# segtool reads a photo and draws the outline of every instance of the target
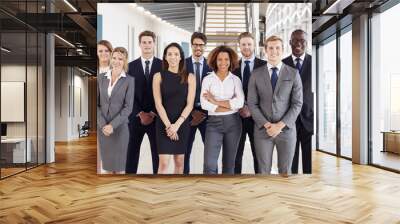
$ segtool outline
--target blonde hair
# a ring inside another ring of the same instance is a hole
[[[111,57],[112,57],[114,53],[122,53],[120,54],[124,55],[124,63],[123,68],[126,73],[128,70],[128,54],[127,50],[123,47],[116,47],[112,52]]]
[[[283,41],[280,37],[273,35],[265,39],[264,44],[264,48],[268,48],[267,47],[268,42],[279,41],[280,41],[282,45],[282,50],[283,48]]]

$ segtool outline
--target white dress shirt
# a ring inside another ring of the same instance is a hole
[[[222,82],[215,72],[212,72],[204,78],[202,84],[200,100],[202,109],[207,110],[209,115],[226,115],[236,113],[239,109],[243,107],[244,101],[244,95],[241,82],[239,78],[230,72]],[[218,106],[209,102],[203,95],[207,91],[211,92],[217,101],[224,101],[229,100],[231,111],[225,112],[215,112]]]
[[[281,62],[279,62],[276,66],[272,65],[269,63],[267,63],[268,71],[271,79],[272,73],[272,71],[273,73],[272,68],[275,67],[279,70],[277,70],[277,75],[279,79],[279,73],[281,69],[283,63]]]
[[[304,54],[299,57],[300,58],[300,64],[302,67],[305,57],[305,53],[302,53]],[[298,57],[297,57],[292,54],[292,57],[294,65],[296,66],[297,62],[296,60]]]
[[[141,60],[142,64],[143,72],[145,72],[146,64],[145,62],[148,61],[146,60],[150,61],[149,66],[149,72],[151,71],[152,61],[153,63],[154,56],[149,59],[146,59],[141,56]]]
[[[108,94],[109,98],[110,97],[113,89],[114,87],[121,77],[126,77],[126,74],[123,70],[122,72],[118,77],[113,84],[111,84],[112,80],[111,82],[111,77],[112,75],[111,74],[112,70],[111,70],[107,72],[105,76],[106,76],[109,81],[108,90],[107,88]]]

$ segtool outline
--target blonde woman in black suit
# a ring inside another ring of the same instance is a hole
[[[122,47],[118,47],[113,50],[111,57],[111,70],[106,73],[100,74],[98,78],[98,104],[97,109],[98,137],[99,147],[101,155],[103,169],[107,171],[107,173],[116,173],[120,174],[125,173],[125,169],[127,156],[127,151],[129,139],[128,118],[132,110],[134,95],[134,78],[126,75],[127,67],[127,61],[128,55],[126,49]]]

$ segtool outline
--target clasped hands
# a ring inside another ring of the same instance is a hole
[[[146,126],[152,123],[154,119],[155,115],[153,112],[143,112],[143,111],[139,113],[139,115],[140,121],[142,125]]]
[[[108,125],[105,125],[102,129],[103,134],[108,137],[109,136],[113,133],[113,128],[111,124],[106,124]]]
[[[264,127],[266,130],[267,135],[270,136],[274,138],[278,136],[282,131],[282,129],[286,126],[284,122],[280,121],[277,123],[273,123],[267,122],[264,126]]]
[[[206,114],[204,112],[197,110],[193,110],[191,114],[192,118],[192,119],[190,123],[191,126],[196,126],[200,124],[206,117]]]
[[[173,124],[171,124],[165,128],[167,135],[172,141],[178,141],[179,139],[178,133],[177,132],[179,128],[179,125],[175,123]]]

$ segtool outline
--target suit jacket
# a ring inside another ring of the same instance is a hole
[[[129,118],[130,122],[134,121],[138,113],[142,111],[147,112],[154,111],[152,112],[156,113],[155,105],[153,95],[152,86],[152,82],[154,74],[161,71],[162,67],[162,60],[158,59],[159,58],[154,57],[150,70],[150,77],[148,81],[146,79],[144,74],[144,70],[142,64],[140,56],[139,58],[129,63],[128,74],[135,78],[135,95],[132,112]]]
[[[127,75],[126,77],[122,77],[118,80],[113,89],[109,98],[108,93],[109,79],[104,75],[107,73],[101,73],[98,78],[97,108],[97,118],[98,128],[100,129],[107,124],[111,124],[113,127],[113,129],[117,129],[120,125],[129,123],[128,117],[131,114],[133,102],[135,89],[135,79]]]
[[[300,75],[302,81],[303,89],[303,104],[298,120],[302,123],[307,132],[313,133],[314,129],[314,96],[312,90],[312,58],[310,54],[306,54],[301,68]],[[283,60],[282,61],[286,64],[295,68],[296,68],[291,55]]]
[[[242,59],[240,59],[239,62],[239,67],[232,72],[235,75],[239,77],[242,82],[242,86],[243,85],[242,74],[241,75],[242,67]],[[253,71],[259,67],[266,64],[267,62],[263,60],[256,57],[254,62],[254,66]],[[249,86],[243,86],[243,90],[245,95],[245,99],[247,99],[248,87]]]
[[[186,68],[189,74],[190,73],[195,74],[194,69],[192,57],[189,57],[185,59],[186,64]],[[206,57],[205,59],[204,57],[204,61],[202,71],[202,77],[201,81],[203,80],[205,76],[207,76],[209,72],[212,72],[212,69],[208,66]],[[200,105],[200,99],[196,99],[198,100],[198,102],[194,102],[194,109],[201,110],[201,106],[197,106]],[[201,89],[201,84],[200,86],[196,87]]]
[[[295,128],[295,122],[302,106],[302,84],[297,70],[289,66],[283,64],[279,72],[278,79],[274,93],[273,90],[267,65],[264,65],[254,70],[253,71],[249,81],[248,92],[248,98],[247,103],[256,126],[258,129],[262,129],[265,123],[269,122],[274,123],[282,121],[286,124],[287,128]]]

